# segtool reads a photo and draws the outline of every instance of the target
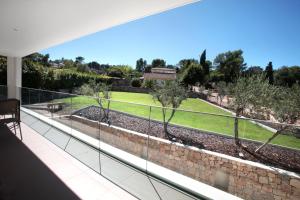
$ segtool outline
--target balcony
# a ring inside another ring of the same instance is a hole
[[[0,2],[0,26],[3,31],[0,35],[0,54],[7,57],[7,86],[0,86],[0,98],[15,98],[21,100],[23,142],[4,126],[0,128],[0,162],[0,199],[65,199],[218,199],[300,199],[300,178],[299,174],[300,164],[299,137],[282,135],[269,144],[262,156],[267,159],[270,154],[277,160],[270,164],[261,159],[238,152],[233,141],[234,120],[238,120],[241,140],[252,148],[258,145],[276,131],[263,121],[234,117],[230,114],[225,115],[178,109],[175,114],[182,117],[171,121],[170,126],[176,137],[168,138],[164,136],[161,120],[161,107],[103,99],[101,107],[94,97],[84,96],[22,87],[22,58],[34,52],[137,19],[191,3],[198,0],[106,1],[87,0],[83,2],[72,2],[68,0],[38,1],[21,1],[12,0]],[[289,165],[284,157],[288,158],[295,165]],[[217,152],[213,146],[218,145]]]
[[[162,165],[155,161],[154,154],[158,154],[152,146],[153,141],[148,139],[153,136],[137,133],[137,132],[95,121],[96,120],[82,121],[73,115],[74,111],[82,110],[82,104],[78,102],[72,102],[76,96],[69,94],[25,88],[17,88],[21,90],[22,98],[21,114],[24,143],[59,179],[77,195],[81,198],[86,199],[96,199],[104,196],[108,199],[119,198],[119,197],[131,199],[217,199],[221,197],[227,199],[239,199],[218,189],[202,183]],[[125,145],[118,145],[117,137],[113,134],[121,134],[125,131],[120,137]],[[1,86],[2,98],[6,98],[5,86]],[[125,139],[128,133],[138,134],[132,138]],[[70,100],[70,104],[61,101],[66,100]],[[138,141],[130,141],[135,137],[141,137],[135,139]],[[23,145],[19,140],[17,145]],[[86,185],[81,182],[86,180]],[[11,136],[13,133],[5,133]],[[137,123],[134,120],[130,123]],[[167,147],[172,145],[167,143]],[[139,141],[142,137],[143,141]],[[108,198],[109,195],[113,196]]]
[[[140,199],[238,199],[235,195],[245,198],[246,192],[237,188],[241,187],[249,187],[249,190],[256,190],[251,186],[244,186],[242,182],[237,185],[237,181],[246,180],[254,183],[261,184],[262,179],[254,179],[263,173],[281,180],[281,184],[288,184],[292,188],[297,187],[292,185],[293,180],[300,179],[296,173],[268,166],[255,162],[248,161],[222,154],[205,150],[196,144],[184,144],[167,140],[159,135],[161,125],[155,114],[160,111],[159,107],[109,100],[110,104],[102,98],[102,110],[96,98],[92,97],[28,88],[18,88],[22,98],[21,117],[25,130],[30,130],[30,134],[52,143],[54,147],[64,154],[77,160],[92,172],[94,177],[101,177],[112,182],[134,197]],[[232,140],[233,136],[227,136],[221,133],[199,130],[203,135],[212,134],[216,137],[223,137],[223,140]],[[222,118],[226,118],[228,126],[232,128],[233,117],[215,115],[213,119],[222,122]],[[269,148],[276,148],[293,152],[295,160],[298,154],[297,150],[271,144]],[[170,124],[172,130],[184,130],[197,131],[196,129],[185,127],[181,125]],[[6,86],[0,86],[0,93],[2,98],[6,98]],[[209,114],[193,112],[192,114],[199,115],[202,121]],[[254,122],[241,118],[244,124],[252,127]],[[255,192],[260,197],[264,195],[264,190],[259,190]],[[258,142],[244,138],[244,142]],[[187,111],[178,110],[183,116]],[[256,124],[255,126],[265,129],[266,127]],[[51,162],[57,168],[55,159]],[[130,113],[132,107],[136,113]],[[111,108],[107,114],[108,104]],[[245,172],[245,167],[251,171]],[[146,133],[143,127],[147,126]],[[251,192],[251,196],[256,195]]]
[[[110,181],[99,175],[50,142],[46,140],[35,131],[22,122],[23,141],[21,141],[6,127],[1,127],[0,142],[0,199],[48,199],[50,200],[57,199],[137,199],[135,197],[117,186]]]

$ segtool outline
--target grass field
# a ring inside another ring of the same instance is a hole
[[[225,116],[232,116],[231,113],[225,111],[204,101],[189,98],[181,104],[180,109],[219,114],[226,115],[224,116],[218,116],[181,111],[177,111],[171,123],[193,128],[214,132],[227,135],[233,135],[233,118],[227,117]],[[150,111],[149,106],[136,105],[123,102],[128,102],[156,106],[160,106],[159,102],[155,102],[149,94],[132,93],[122,92],[112,92],[112,100],[124,101],[122,102],[117,102],[111,101],[111,109],[124,112],[138,116],[148,118]],[[264,141],[269,138],[272,134],[271,132],[246,120],[239,120],[239,132],[241,137],[254,140]],[[69,103],[72,101],[72,108],[77,109],[92,105],[98,105],[95,99],[83,96],[76,96],[78,97],[67,98],[63,99],[64,102]],[[300,140],[293,136],[279,135],[272,143],[300,149]],[[162,114],[161,109],[152,107],[151,114],[151,119],[162,120]]]

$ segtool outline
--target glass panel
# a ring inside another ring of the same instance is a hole
[[[39,120],[37,121],[31,125],[31,128],[38,132],[39,134],[44,135],[52,128],[51,126]]]
[[[72,112],[70,112],[69,120],[70,120],[73,130],[87,135],[93,138],[97,139],[99,138],[98,117],[97,99],[93,98],[94,97],[82,96],[72,96]],[[66,97],[68,98],[60,99],[64,102],[70,101],[70,97]]]
[[[176,189],[171,186],[164,183],[158,180],[153,178],[149,178],[149,182],[150,180],[157,193],[160,197],[160,199],[167,200],[175,200],[173,199],[180,200],[192,200],[197,199],[183,192]]]
[[[30,115],[26,115],[28,114],[24,115],[23,114],[22,121],[22,122],[28,125],[29,126],[30,126],[34,123],[38,121],[38,119],[34,117],[33,117]]]
[[[65,149],[70,139],[70,136],[67,134],[57,129],[53,128],[52,128],[46,132],[44,136],[45,137],[49,140],[55,144],[59,147],[63,149]]]
[[[21,104],[22,106],[26,106],[26,105],[30,104],[30,100],[29,95],[30,91],[29,93],[29,89],[25,88],[21,88]]]
[[[71,139],[69,142],[67,148],[66,146],[66,151],[79,160],[91,168],[95,171],[99,173],[100,173],[99,155],[99,151],[87,145],[80,141],[73,138],[71,138]]]
[[[141,168],[146,168],[146,161],[141,159],[146,159],[147,149],[147,136],[149,125],[149,107],[141,105],[136,105],[127,103],[112,101],[110,102],[104,101],[102,102],[103,108],[98,107],[99,113],[101,113],[99,116],[99,120],[101,121],[100,132],[100,140],[105,143],[112,146],[125,151],[129,153],[134,156],[138,157],[139,163]]]
[[[72,123],[70,117],[72,113],[72,99],[73,95],[64,93],[53,92],[51,95],[52,95],[52,101],[47,104],[48,109],[51,114],[51,118],[54,120],[59,122],[67,126],[67,131],[69,135],[71,132]]]

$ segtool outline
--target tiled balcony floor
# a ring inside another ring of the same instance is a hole
[[[26,125],[22,123],[23,142],[20,142],[12,132],[9,132],[5,127],[0,128],[0,199],[80,199],[136,199],[135,197],[92,170],[62,150]]]

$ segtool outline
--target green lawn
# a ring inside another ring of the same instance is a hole
[[[233,135],[233,119],[229,117],[195,113],[189,112],[177,111],[171,123],[218,133],[228,135]],[[159,102],[154,102],[152,98],[149,94],[132,93],[122,92],[112,92],[112,100],[124,101],[122,102],[111,102],[111,109],[124,112],[142,117],[149,118],[149,106],[136,105],[128,103],[122,103],[125,102],[138,103],[147,105],[160,106]],[[239,132],[241,137],[260,141],[264,141],[272,135],[271,132],[246,120],[240,120],[239,125]],[[180,109],[211,113],[220,114],[228,116],[232,116],[230,113],[218,108],[198,99],[189,98],[181,104]],[[63,99],[64,102],[69,103],[72,101],[72,109],[77,109],[92,105],[98,105],[95,99],[82,96],[67,98]],[[279,135],[272,143],[300,149],[300,140],[293,136]],[[151,115],[151,119],[162,120],[162,114],[161,109],[152,107]],[[62,99],[58,100],[62,102]]]

